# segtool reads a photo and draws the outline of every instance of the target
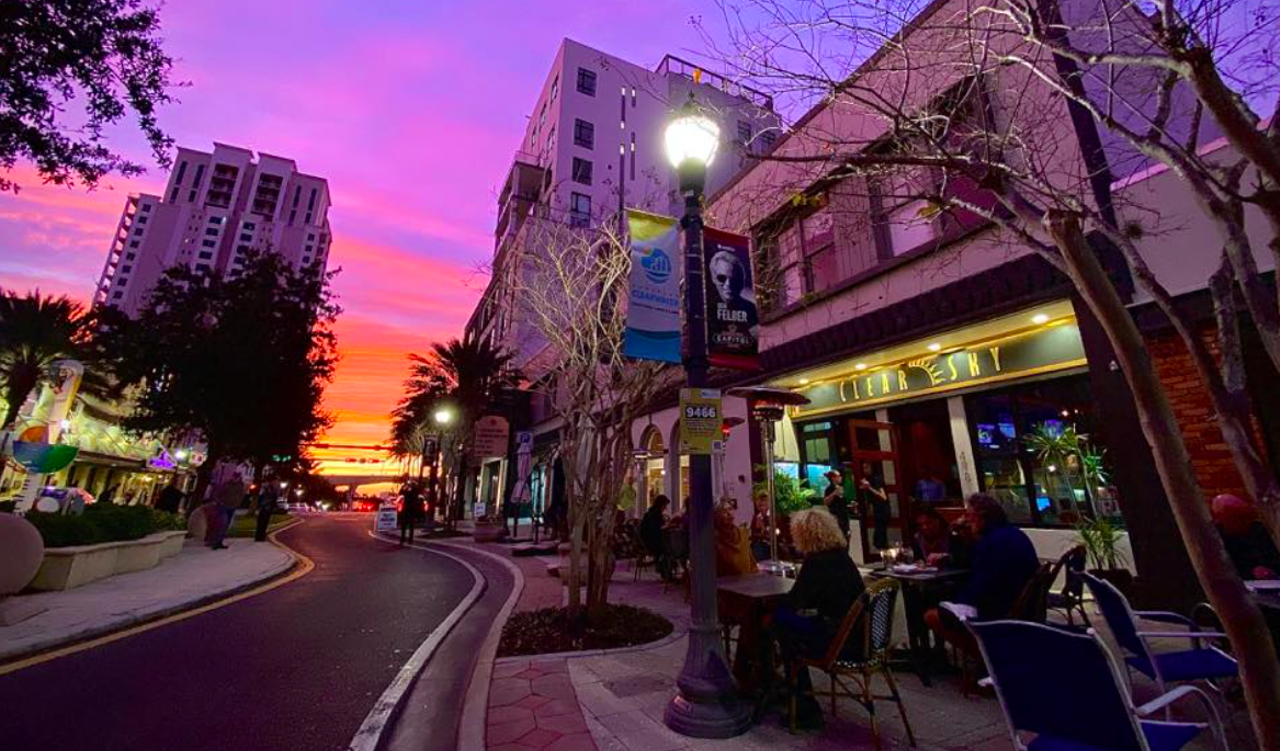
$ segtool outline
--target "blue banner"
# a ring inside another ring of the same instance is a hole
[[[672,218],[628,209],[632,265],[629,280],[629,290],[626,327],[623,352],[627,357],[673,363],[681,363],[681,339],[680,286],[682,263],[679,251],[680,233],[678,221]]]

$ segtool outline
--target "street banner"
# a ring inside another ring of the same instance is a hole
[[[721,396],[719,389],[686,389],[680,389],[680,449],[682,453],[709,455],[723,442]]]
[[[509,436],[509,422],[501,416],[491,415],[480,418],[475,424],[472,454],[477,458],[482,459],[506,456]]]
[[[708,352],[710,365],[751,371],[759,368],[758,344],[759,320],[754,291],[748,237],[708,228],[704,232],[703,249]]]
[[[672,363],[681,363],[681,331],[680,286],[682,265],[679,249],[680,234],[678,220],[629,208],[627,213],[630,241],[631,263],[627,315],[623,352],[626,357]]]

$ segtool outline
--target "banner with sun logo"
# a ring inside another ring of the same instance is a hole
[[[678,221],[673,218],[630,209],[627,214],[632,265],[630,275],[626,326],[623,352],[627,357],[673,363],[681,363],[681,330],[680,285],[682,266],[679,250],[680,230]]]

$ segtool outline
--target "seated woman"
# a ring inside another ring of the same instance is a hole
[[[840,624],[865,588],[861,575],[848,553],[848,544],[834,516],[824,508],[816,507],[791,514],[791,534],[794,545],[805,559],[785,605],[776,611],[773,622],[774,635],[780,645],[788,674],[794,659],[801,657],[817,658],[825,653]],[[811,728],[822,725],[821,711],[815,698],[804,694],[813,687],[806,668],[795,678],[800,695],[797,707],[797,726]],[[855,636],[849,640],[851,644],[859,642]]]
[[[671,577],[670,564],[666,557],[662,542],[665,523],[665,512],[671,501],[667,496],[659,494],[654,499],[650,507],[644,515],[640,523],[639,534],[641,541],[648,553],[655,558],[655,566],[664,580]]]
[[[953,533],[947,521],[934,506],[924,503],[919,503],[913,509],[913,520],[917,531],[912,544],[915,559],[930,566],[960,568],[964,567],[968,564],[967,545],[964,539],[958,534]]]
[[[716,556],[716,566],[717,576],[733,576],[756,572],[755,562],[750,547],[750,540],[746,530],[737,526],[731,508],[721,505],[716,508],[713,519]]]
[[[983,620],[1007,618],[1017,600],[1038,569],[1039,563],[1033,544],[1022,530],[1010,524],[1001,504],[988,494],[972,495],[967,501],[965,519],[977,541],[972,548],[971,576],[959,593],[941,606],[925,613],[925,623],[944,640],[969,655],[978,655],[977,645],[971,634],[964,626],[961,617]]]

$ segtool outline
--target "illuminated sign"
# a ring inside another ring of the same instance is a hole
[[[950,352],[926,353],[918,357],[874,369],[857,371],[851,366],[852,373],[808,386],[803,392],[810,400],[810,404],[792,409],[793,417],[800,418],[988,384],[1083,366],[1087,364],[1078,328],[1074,321],[1065,321],[1059,324],[962,348]]]

